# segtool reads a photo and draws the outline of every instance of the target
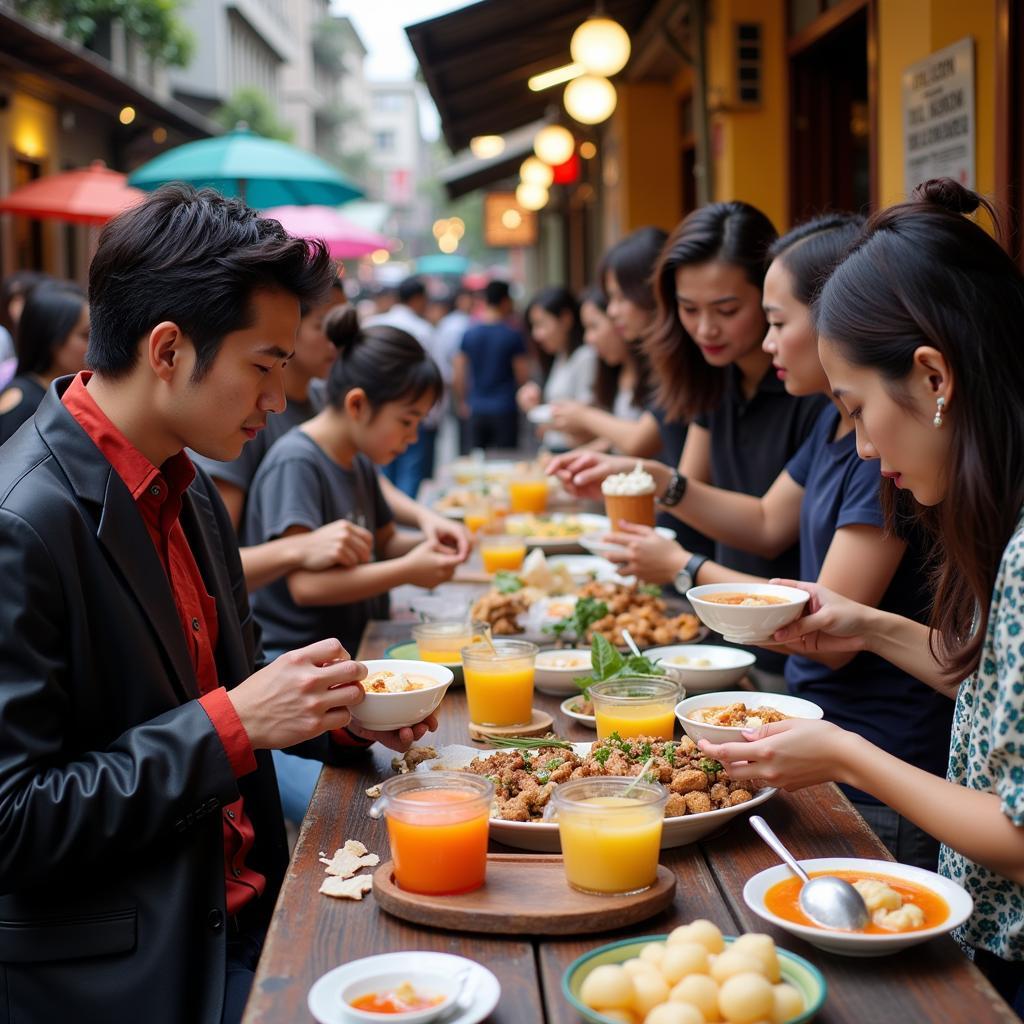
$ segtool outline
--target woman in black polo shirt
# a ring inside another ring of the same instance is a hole
[[[645,343],[654,379],[660,383],[656,400],[670,420],[690,422],[677,476],[756,496],[763,495],[809,434],[827,400],[822,396],[789,397],[761,346],[767,327],[761,303],[768,251],[777,234],[766,215],[745,202],[735,201],[708,205],[687,216],[668,239],[655,270],[656,322]],[[761,577],[786,576],[800,564],[797,544],[771,559],[716,542],[714,559],[729,569]],[[592,486],[622,467],[605,455],[585,453],[553,460],[552,470],[577,486]],[[781,675],[785,656],[758,649],[759,685],[781,691],[786,687]],[[696,554],[676,577],[675,584],[683,592],[693,585],[705,556]]]

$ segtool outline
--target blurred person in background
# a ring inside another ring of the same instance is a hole
[[[472,326],[464,335],[460,350],[455,359],[453,388],[462,413],[468,417],[469,448],[515,449],[518,445],[518,412],[515,393],[529,378],[529,361],[522,333],[508,324],[513,308],[508,282],[493,279],[485,288],[485,307],[480,322]]]
[[[52,278],[43,272],[31,270],[21,270],[8,275],[0,285],[0,392],[6,387],[16,372],[17,360],[14,337],[27,292],[38,283]]]
[[[462,338],[474,322],[472,311],[474,302],[472,290],[461,284],[438,301],[438,308],[444,312],[435,327],[439,365],[446,380],[450,384],[454,379],[454,365],[456,357],[461,348]],[[467,420],[459,415],[458,402],[448,402],[448,408],[456,424],[459,452],[461,456],[469,452]]]
[[[402,280],[397,289],[397,301],[385,312],[366,321],[365,326],[391,326],[410,334],[422,347],[438,366],[446,389],[451,385],[451,367],[446,368],[440,352],[433,324],[427,319],[428,295],[423,278],[412,276]],[[414,500],[423,480],[433,476],[437,433],[446,406],[443,389],[434,407],[419,425],[419,438],[383,469],[384,475],[400,490]]]
[[[563,286],[549,286],[535,295],[528,306],[526,315],[532,338],[537,347],[543,376],[542,385],[532,380],[521,386],[517,394],[517,404],[522,411],[527,413],[541,405],[565,401],[577,402],[588,406],[593,402],[597,360],[596,350],[584,344],[579,304],[570,290]],[[590,439],[590,433],[572,434],[556,430],[542,421],[536,430],[545,447],[554,452],[561,452]]]
[[[6,441],[21,425],[32,417],[52,379],[84,370],[89,337],[89,311],[86,296],[80,287],[70,282],[45,280],[29,290],[20,314],[17,331],[17,360],[16,373],[0,396],[0,444]]]

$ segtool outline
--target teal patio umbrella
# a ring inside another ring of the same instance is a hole
[[[457,275],[465,273],[469,266],[469,261],[465,257],[455,254],[433,253],[421,257],[416,260],[415,266],[417,273],[442,275],[447,274]]]
[[[336,169],[321,159],[287,143],[262,137],[242,126],[223,135],[184,144],[161,155],[135,170],[129,177],[129,184],[145,191],[151,191],[171,182],[182,182],[198,187],[211,187],[226,196],[242,198],[251,208],[262,209],[285,205],[337,205],[362,196],[363,192]]]

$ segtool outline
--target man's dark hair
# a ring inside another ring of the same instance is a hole
[[[487,283],[484,292],[485,301],[488,306],[497,307],[504,301],[510,297],[510,288],[508,282],[501,280],[492,280]]]
[[[277,221],[263,218],[239,200],[225,198],[215,191],[174,184],[163,187],[106,225],[91,265],[89,282],[90,326],[89,364],[97,372],[113,378],[129,373],[137,361],[139,340],[162,320],[177,323],[196,349],[195,381],[201,379],[211,366],[225,336],[253,324],[252,294],[261,290],[282,290],[295,296],[301,304],[313,304],[328,290],[336,272],[323,242],[291,238]]]
[[[426,296],[427,292],[426,286],[422,279],[415,276],[407,278],[400,282],[397,289],[398,301],[402,304],[408,304],[409,301],[421,296]]]

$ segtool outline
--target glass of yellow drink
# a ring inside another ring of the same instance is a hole
[[[557,819],[567,881],[572,888],[593,894],[632,894],[649,888],[656,879],[667,790],[656,782],[637,782],[634,778],[607,776],[577,779],[560,784],[554,789],[549,805],[551,816]]]
[[[639,677],[618,679],[594,684],[589,687],[594,707],[598,739],[605,739],[614,732],[624,739],[642,736],[659,738],[667,741],[672,739],[676,722],[675,706],[686,693],[677,683],[669,679]]]
[[[534,474],[509,481],[508,486],[510,506],[513,513],[524,513],[543,514],[547,509],[549,490],[548,478],[540,474]]]
[[[525,726],[531,722],[533,714],[534,664],[538,649],[537,645],[526,641],[512,640],[494,640],[492,645],[485,642],[472,644],[462,649],[466,693],[470,720],[475,725],[494,726]]]
[[[412,636],[417,645],[419,656],[423,661],[440,663],[449,665],[461,663],[461,649],[472,643],[474,635],[474,625],[466,619],[458,621],[443,621],[420,623],[412,628]]]
[[[515,571],[521,568],[526,554],[526,543],[524,537],[501,534],[499,535],[481,535],[479,543],[483,567],[485,572],[493,574],[501,570]]]

